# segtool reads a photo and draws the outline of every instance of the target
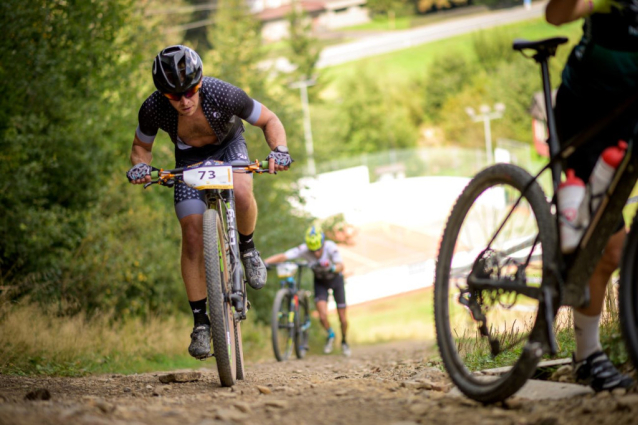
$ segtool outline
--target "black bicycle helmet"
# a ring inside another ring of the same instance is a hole
[[[195,51],[188,47],[181,45],[174,45],[164,49],[156,56],[153,66],[153,80],[156,87],[161,93],[181,93],[185,92],[196,85],[201,81],[203,73],[203,67],[201,59]]]

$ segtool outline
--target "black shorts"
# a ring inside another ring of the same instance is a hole
[[[344,279],[342,274],[338,274],[335,278],[329,280],[319,279],[314,279],[314,287],[315,301],[328,301],[328,292],[331,288],[338,309],[346,308],[345,290],[344,283]]]
[[[589,96],[578,96],[562,84],[557,92],[555,112],[557,132],[561,146],[574,136],[605,116],[622,103],[626,99],[593,94]],[[589,180],[590,175],[599,157],[605,148],[616,145],[620,139],[627,141],[632,137],[634,127],[636,123],[636,116],[631,114],[623,114],[623,116],[599,133],[596,137],[580,147],[567,160],[566,167],[575,169],[575,174],[585,182]]]
[[[191,188],[181,182],[174,185],[174,201],[175,211],[178,219],[194,214],[203,214],[206,208],[204,192]],[[237,137],[230,141],[223,144],[219,149],[203,158],[194,159],[190,158],[187,160],[178,158],[176,161],[176,167],[183,167],[208,159],[230,162],[234,160],[249,160],[246,142],[241,132]]]
[[[622,103],[626,99],[593,94],[585,97],[576,95],[562,84],[557,92],[555,112],[557,131],[561,147],[578,133],[584,130],[590,125],[603,118]],[[633,137],[633,133],[636,122],[636,115],[629,112],[624,114],[579,148],[567,158],[565,167],[574,169],[576,175],[584,181],[588,181],[595,165],[603,150],[610,146],[616,146],[619,140],[627,141]],[[624,228],[624,221],[622,215],[616,232]]]

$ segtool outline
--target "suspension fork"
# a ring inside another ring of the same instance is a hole
[[[231,270],[232,288],[230,297],[236,311],[241,313],[242,317],[245,317],[245,313],[244,308],[246,304],[245,299],[245,294],[243,288],[243,270],[240,261],[239,249],[237,235],[237,229],[234,192],[233,190],[226,190],[225,196],[221,196],[221,202],[223,202],[225,207],[227,228],[232,265]]]

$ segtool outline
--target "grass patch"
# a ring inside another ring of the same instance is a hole
[[[385,15],[375,15],[370,21],[366,23],[348,27],[340,28],[340,30],[347,31],[386,31],[407,29],[412,27],[413,16],[403,16],[394,18],[394,23]]]
[[[190,340],[189,336],[192,326],[191,318],[187,316],[118,319],[104,315],[88,320],[84,316],[60,317],[45,312],[36,306],[23,304],[11,306],[5,304],[0,311],[0,374],[78,376],[93,373],[136,373],[184,368],[198,368],[203,365],[214,366],[214,359],[203,363],[189,356],[187,350]],[[250,360],[260,359],[269,354],[269,330],[248,320],[242,324],[245,359]]]
[[[328,80],[334,83],[348,75],[354,75],[364,67],[374,69],[379,78],[385,78],[389,81],[396,82],[406,82],[415,77],[423,76],[436,57],[446,54],[454,54],[463,56],[469,59],[473,58],[473,52],[472,41],[475,34],[469,33],[417,46],[332,67],[324,69]],[[539,39],[562,35],[567,36],[573,41],[579,38],[582,34],[580,22],[575,22],[558,28],[550,25],[540,18],[485,30],[486,34],[492,31],[506,32],[512,40],[516,38]]]
[[[348,307],[348,321],[349,325],[348,340],[353,344],[371,344],[402,340],[414,340],[431,341],[435,338],[433,319],[433,301],[432,288],[407,293],[380,300]],[[339,326],[336,310],[328,316],[335,332]]]
[[[621,334],[616,297],[617,285],[609,284],[605,304],[601,319],[600,334],[601,343],[604,350],[615,365],[622,366],[629,362],[629,357]],[[465,354],[464,363],[471,370],[481,370],[512,365],[520,356],[524,341],[513,349],[502,353],[494,359],[490,354],[489,349],[483,338],[468,338],[460,343]],[[543,360],[566,358],[570,358],[576,348],[574,336],[571,308],[562,307],[556,317],[554,327],[558,349],[557,354],[553,356],[547,355],[543,356]],[[497,335],[503,344],[515,340],[519,337],[519,332],[511,330]]]

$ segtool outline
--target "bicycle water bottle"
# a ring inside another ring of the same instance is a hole
[[[594,215],[604,195],[612,180],[616,170],[624,157],[628,145],[625,141],[619,140],[617,146],[612,146],[605,149],[599,158],[593,170],[589,180],[591,193],[590,208],[591,215]]]
[[[578,213],[579,207],[585,198],[586,187],[582,179],[577,177],[573,169],[566,169],[566,180],[559,185],[558,192],[558,199],[560,219],[560,225],[561,249],[563,253],[569,253],[573,252],[580,240],[582,233],[582,229],[579,222],[579,215]]]

